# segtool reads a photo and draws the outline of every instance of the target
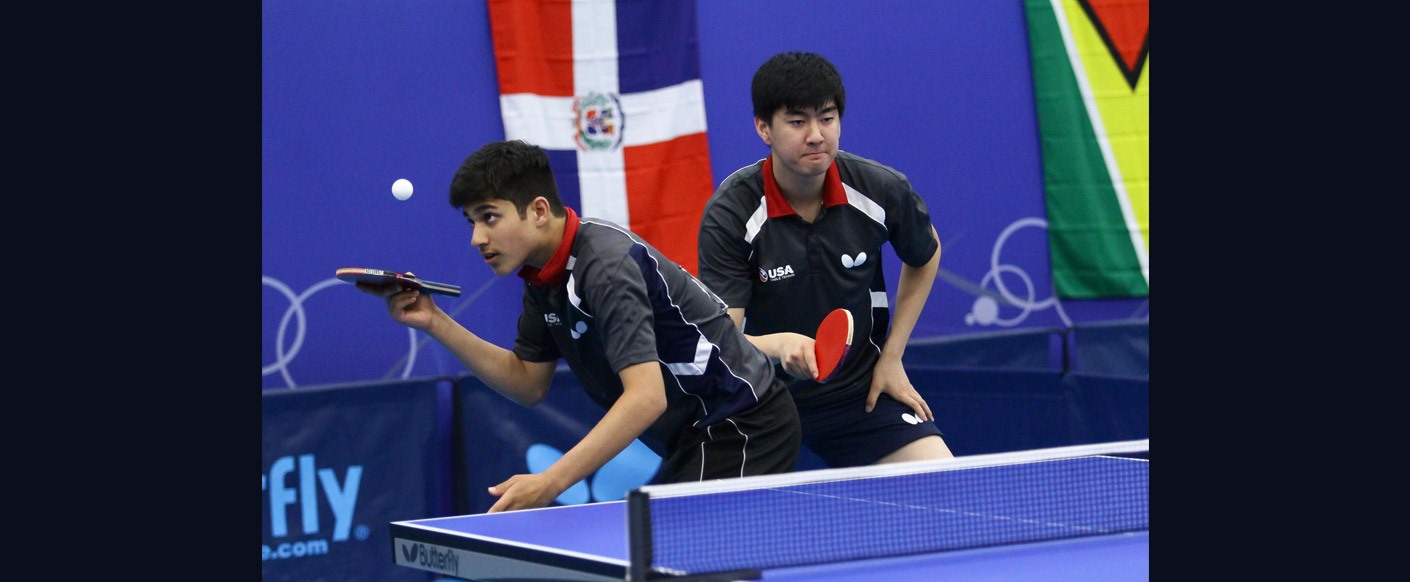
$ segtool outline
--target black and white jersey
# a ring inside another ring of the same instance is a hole
[[[664,376],[668,405],[666,412],[639,438],[665,458],[683,426],[708,427],[754,406],[771,390],[782,390],[766,357],[734,329],[723,302],[683,268],[626,229],[606,221],[588,218],[580,219],[569,209],[568,227],[558,253],[541,271],[526,267],[520,274],[527,280],[514,352],[522,360],[540,362],[564,358],[591,398],[606,410],[624,393],[618,372],[627,367],[645,362],[658,362]]]
[[[782,195],[772,173],[771,157],[741,169],[725,179],[706,205],[699,235],[699,278],[731,307],[745,307],[744,332],[752,336],[791,331],[812,337],[824,316],[835,308],[849,308],[855,319],[853,352],[836,378],[822,386],[810,380],[789,381],[796,400],[830,398],[852,390],[866,390],[889,328],[889,304],[881,254],[883,245],[889,242],[898,258],[914,268],[925,265],[938,249],[926,205],[901,173],[878,162],[840,151],[826,175],[822,209],[812,224],[798,216]]]

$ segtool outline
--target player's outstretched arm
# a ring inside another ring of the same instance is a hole
[[[390,316],[399,323],[425,332],[446,347],[481,380],[501,394],[525,406],[533,407],[544,398],[550,385],[555,367],[555,362],[525,362],[509,350],[495,345],[473,334],[436,306],[430,294],[414,290],[400,290],[392,286],[374,286],[358,283],[358,289],[385,299]]]
[[[653,361],[629,366],[618,373],[624,385],[624,393],[587,435],[560,459],[541,473],[516,475],[488,490],[499,499],[487,512],[493,512],[544,507],[569,487],[598,470],[640,436],[666,409],[665,387],[659,364]]]
[[[493,344],[472,333],[438,308],[437,314],[425,331],[443,345],[463,363],[482,381],[501,394],[527,407],[535,406],[547,395],[557,362],[530,362],[521,359],[512,351]]]
[[[745,335],[747,340],[766,355],[771,361],[781,363],[787,373],[797,378],[816,378],[818,370],[814,348],[815,339],[802,334],[786,332],[761,335]],[[742,327],[744,308],[729,308],[728,313],[738,329]]]

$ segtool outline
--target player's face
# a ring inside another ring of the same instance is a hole
[[[770,146],[775,167],[802,177],[810,177],[824,174],[835,158],[840,137],[840,117],[835,106],[830,101],[821,108],[809,108],[798,110],[781,109],[775,112],[768,125],[756,118],[756,130],[765,143]]]
[[[536,253],[538,240],[532,213],[523,218],[511,202],[504,200],[497,200],[464,207],[461,211],[473,228],[471,242],[482,258],[495,274],[500,276],[514,273],[527,262],[531,261]]]

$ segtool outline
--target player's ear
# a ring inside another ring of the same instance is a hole
[[[534,221],[537,226],[545,226],[551,217],[551,205],[544,196],[537,196],[530,204],[533,214]]]
[[[757,133],[766,145],[772,146],[771,139],[771,129],[768,122],[756,116],[754,120]]]

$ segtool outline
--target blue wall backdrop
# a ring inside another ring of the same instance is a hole
[[[459,374],[466,369],[438,345],[390,321],[381,303],[331,278],[336,267],[359,266],[406,270],[464,287],[462,298],[436,298],[439,305],[474,332],[499,345],[511,345],[519,304],[520,279],[494,277],[469,247],[470,228],[445,199],[451,175],[465,156],[484,143],[504,138],[485,2],[451,0],[383,1],[270,0],[263,3],[262,369],[264,389]],[[849,93],[840,147],[898,168],[926,200],[943,245],[942,272],[913,336],[918,339],[1018,328],[1070,327],[1076,323],[1149,317],[1147,300],[1056,301],[1052,292],[1046,243],[1041,169],[1026,31],[1021,1],[701,0],[698,5],[700,59],[714,181],[768,153],[753,131],[748,85],[756,66],[773,53],[793,49],[821,52],[839,66]],[[416,193],[406,202],[394,199],[389,188],[398,177],[412,181]],[[893,290],[900,264],[889,253],[885,258]]]

